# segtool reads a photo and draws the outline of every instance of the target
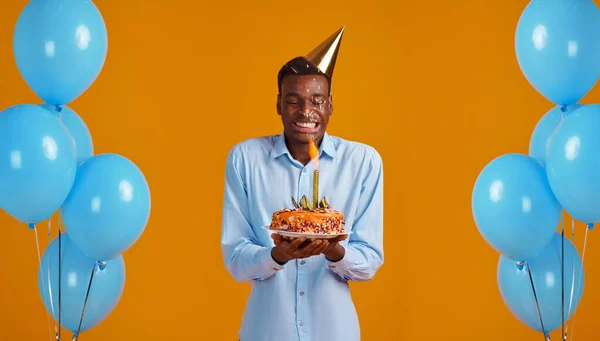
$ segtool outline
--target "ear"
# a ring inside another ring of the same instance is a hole
[[[281,94],[279,94],[277,95],[276,108],[277,114],[280,115],[282,114],[281,103]]]
[[[330,94],[329,99],[329,113],[330,117],[333,113],[333,109],[334,109],[332,96]]]

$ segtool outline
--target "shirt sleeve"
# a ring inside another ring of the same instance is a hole
[[[243,165],[241,154],[235,146],[229,153],[226,166],[224,198],[222,216],[221,248],[226,268],[236,281],[243,282],[261,281],[269,278],[284,267],[273,260],[271,254],[272,247],[266,247],[259,244],[250,222],[247,190],[239,171]]]
[[[362,185],[356,216],[352,232],[347,240],[340,243],[345,249],[345,256],[339,262],[329,262],[328,267],[335,273],[345,280],[358,282],[372,279],[383,263],[383,164],[381,158],[377,152],[373,150],[368,171]]]

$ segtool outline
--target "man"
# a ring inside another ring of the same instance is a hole
[[[252,283],[252,290],[248,300],[239,335],[241,341],[360,341],[360,326],[347,282],[370,281],[383,263],[383,178],[382,161],[379,155],[371,146],[327,135],[326,128],[333,110],[331,92],[331,77],[343,32],[343,28],[306,56],[295,58],[281,68],[278,77],[277,111],[283,123],[283,134],[247,140],[233,147],[228,156],[222,221],[222,252],[227,269],[237,281]],[[262,228],[270,224],[273,212],[292,206],[291,198],[310,197],[313,170],[308,151],[311,137],[319,149],[320,197],[326,197],[332,208],[345,214],[346,230],[352,231],[349,238],[307,241],[303,238],[289,240]]]

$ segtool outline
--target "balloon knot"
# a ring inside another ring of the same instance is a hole
[[[520,261],[522,262],[517,262],[516,267],[517,265],[518,270],[523,270],[525,263],[525,261]]]
[[[36,225],[33,223],[29,223],[28,226],[29,229],[31,230],[35,229]]]
[[[72,341],[76,341],[78,338],[79,334],[76,332],[75,332],[72,337]]]
[[[561,106],[560,110],[562,111],[560,112],[564,112],[563,113],[567,111],[567,106]]]
[[[62,107],[60,105],[56,105],[55,110],[56,112],[60,112],[62,111]]]
[[[589,230],[593,230],[594,228],[594,223],[589,223],[587,226]]]
[[[103,271],[106,267],[106,262],[97,261],[96,264],[98,265],[99,269],[99,270]]]

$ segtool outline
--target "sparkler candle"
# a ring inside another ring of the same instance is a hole
[[[319,177],[318,162],[318,150],[315,144],[313,139],[311,137],[309,145],[309,156],[313,165],[314,170],[313,183],[313,206],[315,209],[318,208],[319,201],[318,196]]]

